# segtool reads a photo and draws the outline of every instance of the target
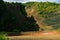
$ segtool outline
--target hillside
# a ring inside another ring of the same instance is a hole
[[[36,24],[38,24],[40,28],[39,30],[42,31],[47,31],[60,30],[60,4],[48,2],[29,2],[25,4],[25,8],[28,16],[29,17],[33,16],[36,21]]]
[[[0,2],[0,20],[1,18],[0,23],[0,32],[20,32],[33,31],[49,31],[60,30],[60,4],[48,2],[34,2],[20,3],[15,2],[17,3],[15,3],[11,2],[13,3],[6,2],[2,2],[4,1]]]

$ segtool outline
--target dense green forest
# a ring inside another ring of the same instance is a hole
[[[17,32],[30,31],[45,31],[56,30],[60,30],[60,4],[56,3],[46,2],[31,2],[23,3],[19,3],[15,2],[17,3],[12,2],[12,3],[0,1],[0,32]]]
[[[25,6],[21,3],[15,3],[11,2],[13,3],[5,2],[1,2],[0,5],[0,31],[3,32],[15,32],[28,31],[38,31],[39,29],[38,25],[34,22],[36,22],[33,17],[27,17],[26,11],[25,10]]]

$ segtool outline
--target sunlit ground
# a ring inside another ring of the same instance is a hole
[[[8,36],[9,40],[60,40],[60,35],[59,32],[58,33],[55,32],[55,33],[54,32],[50,32],[50,33],[40,33],[38,32],[38,33],[31,33],[29,34],[29,32],[26,33],[23,33],[24,35],[21,36]],[[26,34],[26,35],[25,35]]]

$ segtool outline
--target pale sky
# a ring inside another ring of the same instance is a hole
[[[12,2],[21,2],[25,3],[26,2],[33,1],[42,2],[40,1],[44,2],[48,1],[51,2],[55,2],[60,3],[60,0],[5,0],[3,1]]]

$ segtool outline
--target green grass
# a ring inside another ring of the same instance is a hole
[[[5,34],[0,33],[0,40],[8,40]]]

